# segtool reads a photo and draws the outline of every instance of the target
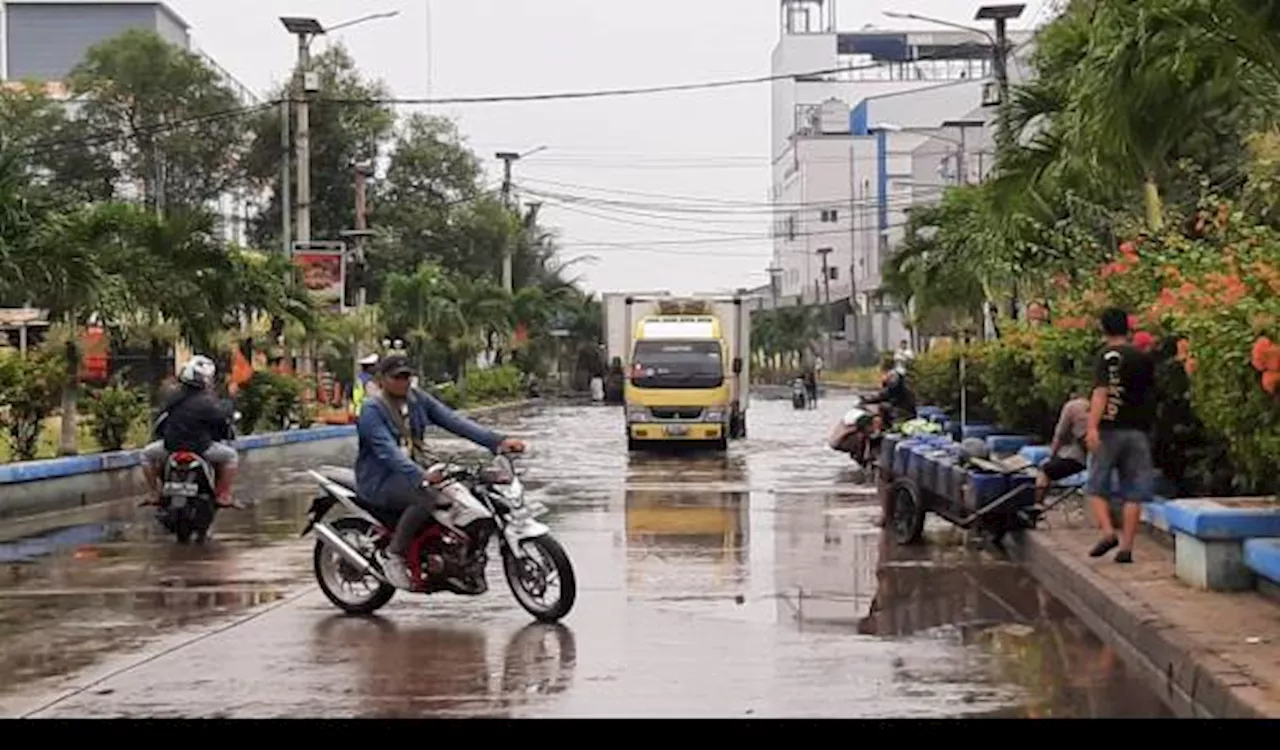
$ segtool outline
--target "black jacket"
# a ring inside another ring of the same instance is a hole
[[[168,452],[187,451],[203,454],[213,442],[228,441],[234,439],[231,423],[232,413],[228,406],[209,391],[184,386],[167,398],[158,415],[155,430],[155,437],[163,441]]]
[[[866,403],[885,404],[899,412],[899,416],[910,415],[905,418],[914,417],[916,406],[914,395],[908,385],[905,377],[899,373],[893,372],[879,393],[864,402]]]

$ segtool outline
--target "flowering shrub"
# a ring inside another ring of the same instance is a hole
[[[1194,452],[1204,464],[1221,467],[1227,457],[1239,473],[1227,483],[1240,492],[1276,487],[1280,462],[1280,343],[1280,254],[1280,234],[1267,227],[1249,224],[1224,203],[1194,219],[1191,238],[1177,232],[1120,245],[1115,259],[1102,266],[1094,276],[1056,285],[1051,325],[1018,330],[999,342],[990,358],[1005,369],[989,383],[998,413],[1012,417],[1014,411],[1062,404],[1075,385],[1087,384],[1100,339],[1096,321],[1102,310],[1113,305],[1130,310],[1135,342],[1159,353],[1158,386],[1161,401],[1156,450],[1166,453],[1167,472],[1182,469]],[[1025,380],[1027,360],[1032,361],[1033,383]],[[1008,425],[1029,426],[1027,416]]]

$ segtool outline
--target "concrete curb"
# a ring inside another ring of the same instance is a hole
[[[1203,649],[1148,606],[1095,572],[1081,559],[1079,550],[1067,550],[1046,533],[1031,531],[1017,535],[1008,546],[1012,556],[1020,562],[1078,617],[1106,642],[1117,650],[1128,666],[1159,695],[1163,697],[1177,715],[1188,718],[1269,718],[1233,688],[1249,684],[1249,680],[1231,665]]]
[[[62,511],[139,494],[144,489],[139,467],[141,450],[132,450],[0,465],[0,521],[55,511]],[[273,449],[304,449],[318,443],[355,438],[355,425],[339,425],[246,436],[236,441],[235,446],[242,454],[252,454]],[[520,409],[534,402],[529,399],[462,411],[472,417]]]

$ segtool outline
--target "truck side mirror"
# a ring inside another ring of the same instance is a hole
[[[735,375],[741,374],[743,367],[743,362],[741,358],[734,358],[732,365],[732,370]]]

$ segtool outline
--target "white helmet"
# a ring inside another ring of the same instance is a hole
[[[216,373],[216,364],[210,359],[202,355],[197,355],[184,364],[178,375],[179,381],[186,385],[196,387],[207,387],[212,384]]]

